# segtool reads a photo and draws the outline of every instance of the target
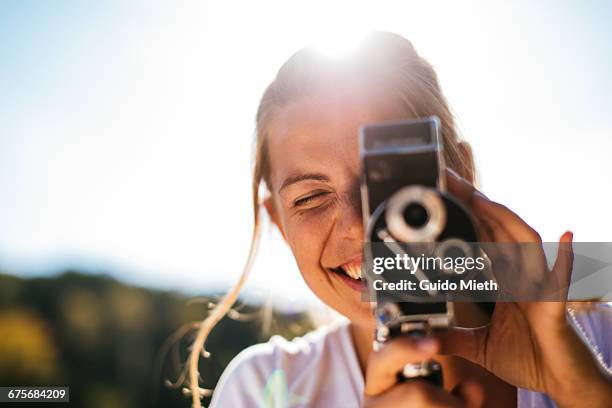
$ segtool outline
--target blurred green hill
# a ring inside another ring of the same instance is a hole
[[[126,285],[106,276],[68,272],[52,277],[24,279],[0,273],[0,386],[15,386],[61,385],[70,387],[71,407],[188,407],[191,402],[178,390],[164,384],[178,378],[192,339],[189,332],[173,347],[167,347],[170,336],[182,326],[202,319],[206,312],[208,303],[218,298],[214,293],[192,302],[181,294],[148,289]],[[209,338],[206,348],[211,354],[209,358],[201,359],[200,371],[204,388],[213,388],[225,366],[239,351],[252,344],[265,341],[274,333],[290,338],[301,335],[313,327],[305,314],[287,315],[255,305],[238,305],[231,318],[223,319]]]

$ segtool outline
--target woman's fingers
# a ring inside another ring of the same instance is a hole
[[[448,191],[472,212],[476,219],[478,228],[480,235],[480,241],[485,242],[504,242],[512,240],[497,220],[485,217],[481,214],[473,209],[474,202],[478,199],[482,200],[489,201],[485,196],[470,183],[461,177],[451,169],[446,168],[446,179]]]
[[[539,300],[541,285],[546,286],[550,279],[545,255],[543,251],[539,234],[517,215],[506,207],[502,205],[477,196],[473,201],[473,209],[479,218],[483,219],[492,226],[496,243],[488,248],[492,251],[504,255],[500,258],[503,262],[497,265],[495,276],[499,279],[510,278],[510,282],[502,282],[502,287],[510,290],[507,299]]]
[[[446,168],[446,178],[448,190],[451,194],[465,205],[477,212],[476,217],[479,211],[485,212],[485,219],[498,221],[495,223],[503,226],[517,242],[541,242],[539,234],[534,230],[523,220],[513,212],[504,206],[488,199],[470,183],[459,176],[455,171]]]
[[[494,216],[488,212],[484,211],[480,211],[475,207],[473,207],[474,214],[479,221],[480,222],[486,225],[491,236],[493,238],[492,242],[514,243],[515,241],[514,237],[510,234],[503,223],[499,218]],[[478,202],[482,201],[485,202],[494,203],[484,198],[476,198],[473,202]]]
[[[543,302],[542,305],[550,315],[556,317],[557,319],[564,320],[566,311],[566,302],[570,284],[573,265],[574,255],[572,245],[573,236],[572,232],[568,231],[560,237],[556,260],[552,270],[552,275],[554,286],[551,291],[546,300],[554,300],[547,302]]]
[[[494,221],[497,225],[501,225],[513,240],[517,242],[526,242],[541,243],[541,238],[538,233],[516,214],[506,207],[482,197],[477,196],[472,201],[472,206],[475,212],[482,214],[483,217],[491,222]]]
[[[440,387],[434,385],[422,380],[418,380],[407,383],[398,384],[394,387],[381,395],[374,397],[367,396],[365,401],[364,408],[380,408],[395,407],[400,408],[404,407],[417,408],[455,408],[472,407],[462,402],[460,398],[445,391]]]
[[[471,183],[464,179],[451,169],[446,167],[446,182],[448,191],[456,198],[460,201],[466,206],[471,207],[471,203],[475,195],[479,195],[484,197],[484,195],[477,190]]]
[[[384,345],[381,349],[372,353],[369,358],[366,371],[365,395],[374,396],[382,393],[395,385],[397,381],[397,374],[403,370],[404,366],[410,363],[416,363],[430,359],[439,351],[439,343],[437,339],[430,337],[418,339],[407,337],[401,337],[390,341]]]
[[[474,381],[469,380],[456,386],[450,394],[441,388],[425,381],[415,381],[407,383],[398,384],[391,389],[381,395],[373,397],[366,397],[364,405],[364,408],[384,408],[391,407],[400,408],[404,407],[417,408],[480,408],[483,406],[485,397],[484,391],[481,385]]]
[[[512,240],[519,242],[541,242],[539,234],[534,230],[517,215],[503,205],[493,202],[487,198],[470,183],[459,176],[456,172],[447,168],[446,173],[446,179],[449,192],[456,198],[469,208],[475,212],[475,216],[493,230],[494,235],[503,235],[511,237]]]
[[[467,380],[461,383],[460,383],[454,388],[452,393],[458,397],[464,403],[467,408],[479,408],[483,406],[485,402],[485,394],[484,389],[481,384],[476,381],[472,380]]]
[[[567,290],[569,287],[573,266],[574,256],[572,244],[573,238],[573,232],[567,231],[560,237],[556,260],[552,270],[562,287],[566,289],[565,295],[567,295]]]

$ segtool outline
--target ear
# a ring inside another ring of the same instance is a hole
[[[267,195],[265,198],[263,203],[265,207],[269,217],[274,225],[278,228],[284,240],[286,241],[286,238],[282,224],[280,221],[280,218],[273,199],[271,195]]]
[[[475,168],[472,150],[470,144],[464,141],[459,141],[458,147],[460,152],[464,158],[466,165],[461,176],[473,184],[476,182],[475,177]]]

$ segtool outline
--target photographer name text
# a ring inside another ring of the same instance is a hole
[[[498,283],[493,280],[480,281],[474,280],[462,280],[457,283],[449,280],[440,280],[433,282],[425,279],[418,282],[407,280],[402,280],[395,282],[387,282],[381,279],[372,281],[372,288],[377,291],[415,291],[419,290],[424,291],[455,291],[459,290],[474,291],[498,291]]]

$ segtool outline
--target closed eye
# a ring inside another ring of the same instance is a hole
[[[324,196],[330,194],[329,192],[325,191],[319,191],[305,197],[298,199],[294,201],[294,206],[297,207],[302,207],[308,204],[313,202],[316,199]]]

